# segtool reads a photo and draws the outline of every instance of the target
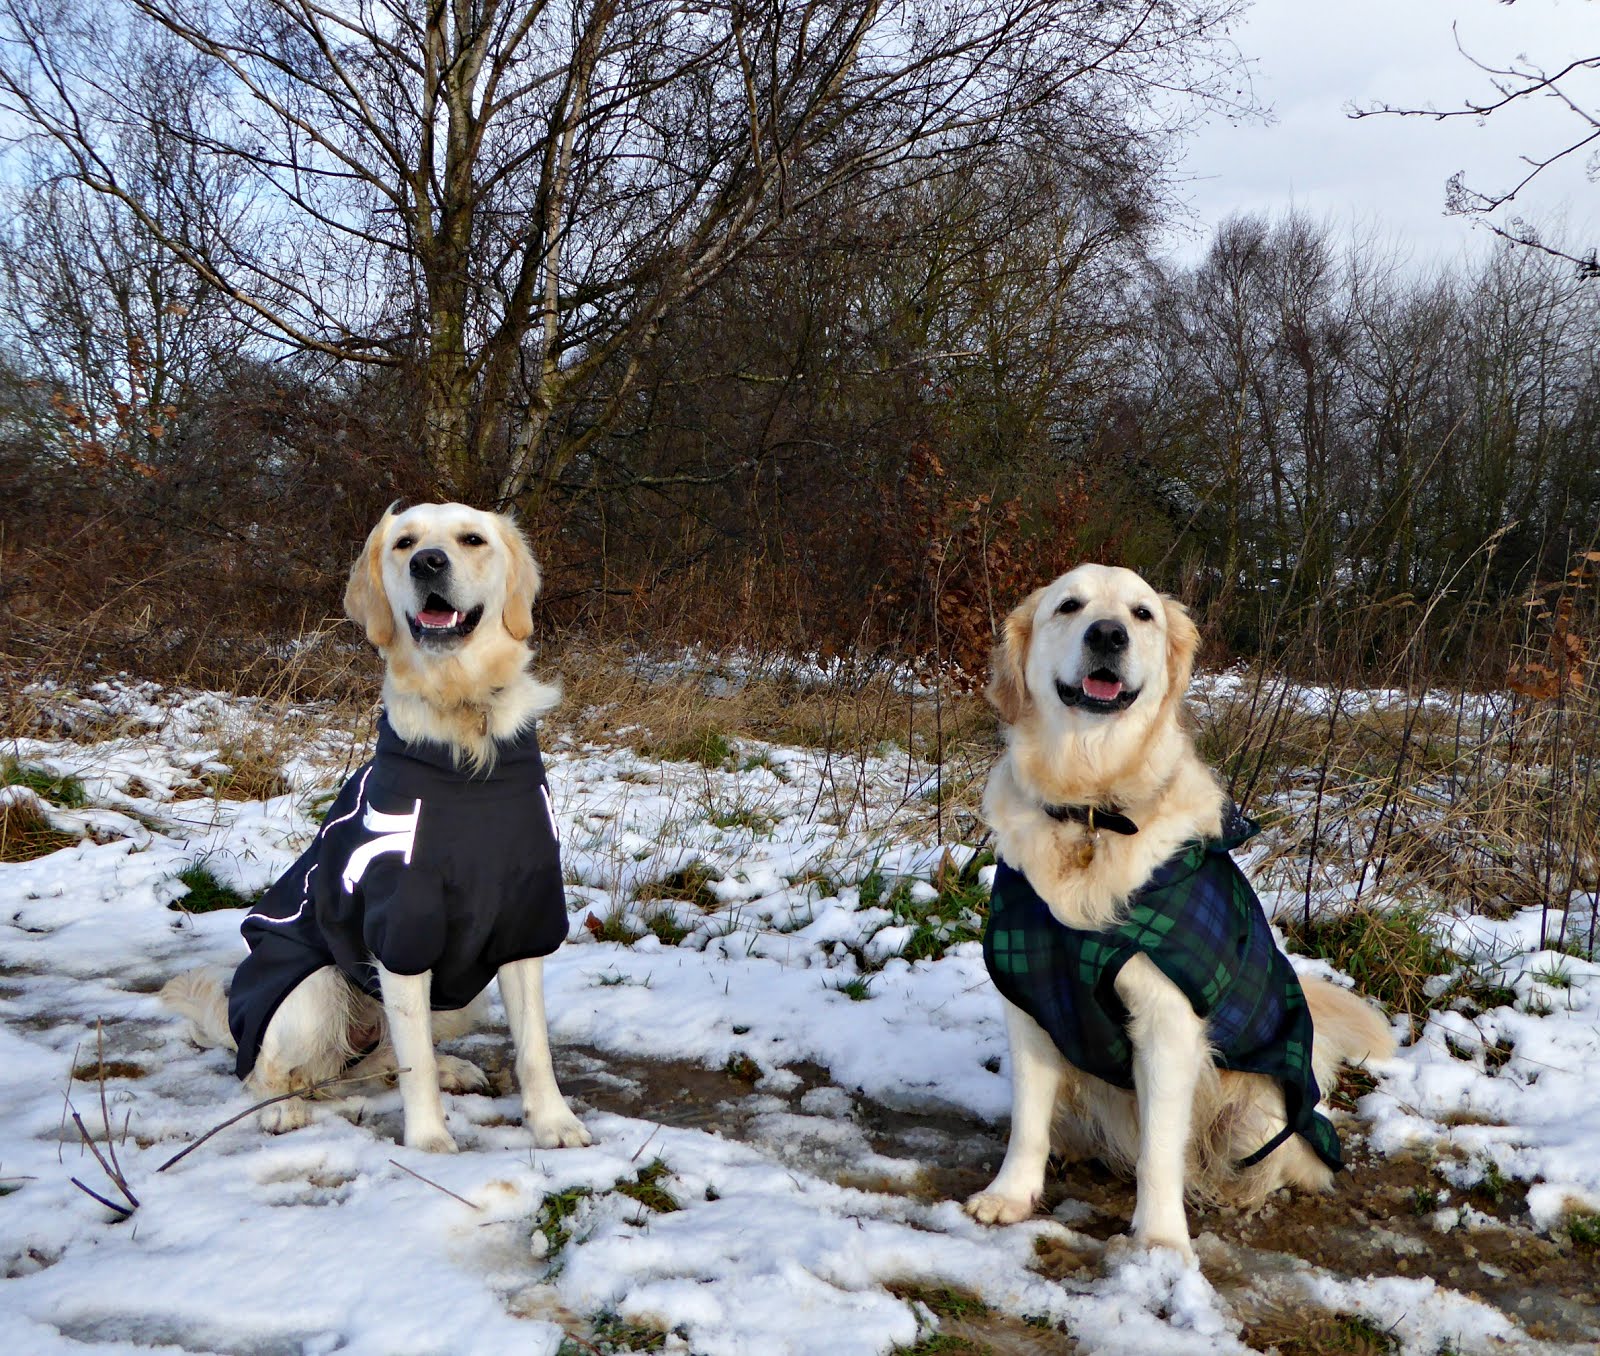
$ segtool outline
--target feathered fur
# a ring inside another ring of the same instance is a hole
[[[987,694],[1005,726],[1005,753],[991,773],[982,806],[1001,857],[1023,873],[1062,924],[1094,931],[1116,923],[1131,893],[1186,842],[1219,833],[1226,797],[1195,751],[1183,703],[1199,642],[1199,632],[1178,601],[1160,596],[1131,571],[1082,566],[1030,595],[1005,621]],[[1330,1170],[1295,1136],[1251,1169],[1235,1164],[1271,1138],[1285,1122],[1282,1091],[1264,1076],[1217,1070],[1199,1017],[1149,959],[1140,955],[1123,967],[1116,989],[1129,1011],[1137,1093],[1118,1088],[1071,1067],[1032,1020],[1007,1003],[1013,1079],[1013,1123],[1007,1158],[993,1184],[967,1202],[968,1211],[985,1222],[1011,1222],[1032,1214],[1050,1146],[1100,1156],[1137,1176],[1136,1241],[1170,1246],[1191,1257],[1183,1196],[1251,1207],[1282,1186],[1327,1189]],[[1383,1017],[1360,997],[1318,979],[1303,983],[1315,1025],[1314,1066],[1320,1086],[1330,1087],[1338,1065],[1388,1057],[1394,1044]],[[1087,827],[1051,817],[1046,805],[1114,806],[1140,826],[1136,835],[1099,834],[1087,865],[1082,859]],[[1068,702],[1089,672],[1106,672],[1113,665],[1125,690],[1138,695],[1123,710],[1097,710]],[[1096,622],[1122,627],[1126,644],[1112,656],[1096,651],[1088,630]]]
[[[369,534],[346,582],[345,609],[386,661],[383,698],[391,726],[408,743],[440,743],[470,773],[493,766],[498,741],[513,739],[559,701],[560,688],[533,678],[527,644],[541,575],[526,540],[512,518],[455,504],[424,504],[402,509],[392,504]],[[482,998],[459,1011],[432,1013],[428,975],[396,975],[378,967],[383,1002],[376,1001],[328,965],[303,980],[280,1004],[268,1026],[247,1085],[260,1098],[274,1097],[338,1077],[390,1072],[398,1074],[405,1111],[405,1144],[450,1153],[456,1146],[446,1126],[438,1090],[480,1091],[488,1087],[485,1075],[465,1060],[435,1054],[434,1041],[462,1035],[482,1018]],[[539,1147],[587,1144],[591,1138],[568,1107],[556,1084],[546,1033],[541,959],[531,958],[503,965],[497,974],[515,1041],[525,1120]],[[170,980],[161,994],[168,1006],[185,1017],[200,1044],[232,1049],[225,983],[216,971],[199,970]],[[283,1132],[307,1123],[312,1113],[304,1097],[279,1100],[261,1111],[263,1129]],[[447,593],[451,613],[477,622],[428,631],[420,614],[438,610],[435,593]],[[423,552],[446,563],[423,568]]]

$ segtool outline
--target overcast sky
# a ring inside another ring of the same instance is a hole
[[[1184,164],[1184,190],[1202,234],[1175,239],[1178,256],[1191,259],[1202,250],[1211,228],[1234,211],[1279,211],[1294,205],[1345,230],[1360,229],[1400,246],[1421,266],[1485,248],[1490,233],[1442,213],[1446,179],[1465,169],[1469,185],[1508,188],[1525,170],[1518,155],[1558,149],[1581,134],[1577,116],[1547,99],[1506,110],[1481,123],[1474,119],[1347,118],[1347,105],[1385,102],[1407,106],[1458,107],[1467,95],[1489,96],[1490,81],[1457,51],[1452,21],[1466,50],[1487,63],[1502,63],[1522,53],[1550,71],[1576,56],[1600,53],[1600,0],[1332,0],[1257,0],[1235,35],[1244,53],[1253,59],[1257,96],[1274,110],[1272,124],[1233,126],[1217,118],[1195,135]],[[1550,170],[1517,200],[1523,214],[1541,224],[1561,213],[1592,244],[1600,229],[1600,184],[1587,181],[1581,162]],[[1600,77],[1590,76],[1591,108],[1600,102]]]

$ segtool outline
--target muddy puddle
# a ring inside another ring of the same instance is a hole
[[[1346,1130],[1347,1171],[1328,1196],[1280,1195],[1252,1216],[1221,1208],[1193,1208],[1189,1218],[1206,1275],[1244,1323],[1243,1339],[1258,1350],[1295,1354],[1366,1349],[1342,1318],[1307,1302],[1301,1280],[1311,1267],[1354,1281],[1377,1276],[1424,1278],[1494,1306],[1531,1338],[1600,1351],[1600,1254],[1533,1231],[1520,1188],[1502,1184],[1496,1197],[1448,1188],[1431,1163],[1416,1157],[1379,1158]],[[755,1080],[682,1062],[653,1062],[570,1048],[560,1058],[563,1085],[573,1097],[601,1110],[713,1133],[750,1143],[787,1163],[850,1186],[931,1201],[961,1198],[987,1184],[1004,1154],[1003,1130],[945,1111],[897,1111],[830,1084],[823,1068],[804,1064]],[[1134,1202],[1132,1184],[1093,1161],[1053,1165],[1042,1209],[1075,1230],[1074,1241],[1041,1242],[1038,1270],[1068,1284],[1092,1282],[1104,1270],[1101,1244],[1128,1231]],[[966,1340],[974,1351],[1055,1353],[1074,1350],[1069,1339],[994,1313],[945,1318],[940,1332]],[[1454,1222],[1459,1207],[1470,1207],[1476,1227]],[[496,1072],[509,1088],[509,1068]]]

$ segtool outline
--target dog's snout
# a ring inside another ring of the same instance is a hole
[[[439,548],[425,548],[415,552],[410,559],[409,566],[410,574],[415,578],[421,580],[433,580],[449,568],[450,562],[447,553]]]
[[[1085,647],[1098,653],[1109,654],[1119,652],[1127,648],[1129,641],[1127,629],[1121,622],[1102,619],[1091,624],[1085,634]]]

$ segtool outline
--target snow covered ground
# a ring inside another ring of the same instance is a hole
[[[1008,1099],[1000,1005],[984,975],[969,887],[951,884],[974,850],[929,839],[931,769],[891,749],[863,760],[741,741],[725,766],[659,762],[618,744],[547,749],[569,881],[570,941],[546,968],[551,1025],[566,1083],[597,1143],[587,1150],[531,1150],[508,1079],[496,1078],[496,1095],[446,1098],[458,1157],[427,1156],[397,1146],[398,1093],[380,1088],[321,1103],[311,1128],[273,1139],[242,1120],[163,1171],[172,1156],[249,1102],[222,1052],[197,1050],[154,997],[170,976],[200,963],[231,967],[243,953],[238,912],[186,913],[180,872],[197,865],[247,895],[265,887],[309,839],[327,795],[362,752],[358,736],[302,711],[286,794],[255,802],[209,796],[230,745],[286,716],[239,699],[129,683],[38,695],[62,733],[5,749],[20,764],[82,779],[86,805],[43,808],[79,845],[0,869],[0,1342],[4,1352],[449,1353],[663,1349],[731,1356],[931,1350],[941,1319],[918,1294],[953,1287],[1046,1339],[1092,1353],[1243,1352],[1238,1298],[1165,1256],[1118,1255],[1081,1231],[1073,1201],[1027,1225],[985,1230],[926,1188],[934,1158],[961,1148],[960,1124],[991,1161]],[[1536,916],[1442,923],[1463,959],[1494,967],[1512,1000],[1474,1017],[1438,1012],[1360,1103],[1359,1116],[1378,1151],[1437,1154],[1443,1167],[1434,1229],[1493,1228],[1466,1193],[1488,1171],[1523,1184],[1536,1228],[1561,1231],[1570,1212],[1600,1205],[1600,965],[1539,949]],[[1412,1353],[1593,1350],[1529,1335],[1500,1309],[1424,1278],[1347,1278],[1301,1264],[1272,1276],[1273,1298],[1361,1315]],[[749,1086],[739,1105],[658,1118],[637,1094],[649,1065],[727,1072]],[[122,1218],[71,1183],[123,1199],[71,1124],[67,1099],[98,1139],[109,1138],[137,1207]],[[1052,1280],[1035,1262],[1047,1247],[1076,1248],[1097,1261],[1090,1275]],[[456,1050],[504,1071],[503,1013]],[[865,1105],[891,1109],[914,1127],[887,1153],[862,1122]],[[105,1110],[95,1076],[97,1023],[103,1024]],[[917,1153],[916,1117],[947,1129]],[[1225,1254],[1226,1239],[1206,1239],[1201,1257]]]

